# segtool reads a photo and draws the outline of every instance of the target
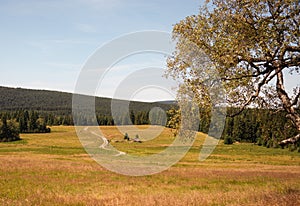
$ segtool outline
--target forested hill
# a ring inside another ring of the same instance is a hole
[[[0,87],[0,111],[9,111],[21,109],[30,110],[35,110],[49,112],[54,112],[58,114],[71,114],[72,110],[72,93],[42,90],[25,89],[21,88],[16,88]],[[132,102],[130,102],[130,110],[133,110],[135,112],[144,111],[148,111],[155,107],[159,107],[165,110],[167,110],[172,107],[172,104],[158,103]],[[97,113],[105,115],[110,115],[111,99],[107,98],[96,97],[95,101],[96,109]]]

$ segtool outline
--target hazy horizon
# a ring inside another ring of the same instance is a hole
[[[33,90],[42,91],[59,92],[72,94],[76,94],[74,92],[68,91],[64,91],[52,89],[35,88],[18,87],[2,85],[0,85],[0,87],[15,89]],[[163,99],[156,101],[145,101],[124,99],[114,98],[115,99],[128,101],[132,101],[148,103],[165,102],[177,101],[175,100],[177,99]],[[86,95],[88,96],[93,96],[97,97],[102,98],[112,99],[112,97],[102,96],[94,95]],[[87,94],[79,94],[81,95],[85,95]]]

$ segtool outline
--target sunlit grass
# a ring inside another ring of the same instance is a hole
[[[300,205],[300,154],[286,150],[260,147],[252,144],[243,144],[225,145],[220,143],[209,158],[202,162],[198,161],[200,151],[205,135],[199,133],[197,138],[188,154],[178,163],[164,172],[152,176],[130,177],[117,174],[108,171],[89,158],[82,146],[73,127],[53,127],[51,134],[27,134],[21,135],[22,141],[10,143],[0,143],[0,205]],[[172,132],[167,129],[158,137],[152,140],[141,143],[123,142],[123,135],[114,127],[100,127],[106,138],[113,140],[112,144],[120,150],[130,152],[137,155],[149,155],[160,151],[173,141]]]

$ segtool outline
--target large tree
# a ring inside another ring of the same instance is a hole
[[[300,76],[300,38],[299,34],[300,6],[299,0],[213,0],[206,3],[200,10],[199,14],[187,17],[175,25],[173,29],[173,36],[177,43],[176,51],[168,60],[168,70],[169,74],[182,80],[184,86],[198,95],[199,104],[203,105],[210,100],[205,94],[208,90],[205,80],[196,69],[204,63],[196,58],[195,47],[207,56],[216,69],[226,91],[226,104],[240,108],[240,111],[250,106],[269,108],[284,109],[296,128],[300,133],[300,115],[299,111],[300,95],[299,84],[294,87],[291,93],[286,88],[286,75]],[[296,135],[281,144],[299,141],[300,135]]]

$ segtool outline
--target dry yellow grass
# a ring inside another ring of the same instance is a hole
[[[73,127],[54,127],[51,134],[33,134],[22,135],[22,142],[0,143],[0,205],[145,205],[274,205],[300,205],[300,157],[298,153],[277,149],[268,149],[248,144],[227,146],[220,144],[210,158],[203,162],[198,162],[199,148],[202,141],[201,134],[191,150],[182,161],[162,173],[151,176],[137,177],[129,177],[113,173],[103,168],[95,162],[86,154],[77,138]],[[151,144],[160,146],[165,143],[165,139],[172,137],[170,131],[166,130],[160,139],[154,140]],[[107,136],[112,135],[122,140],[122,135],[118,134],[114,127],[101,128]],[[118,147],[130,150],[130,146],[119,143]]]

